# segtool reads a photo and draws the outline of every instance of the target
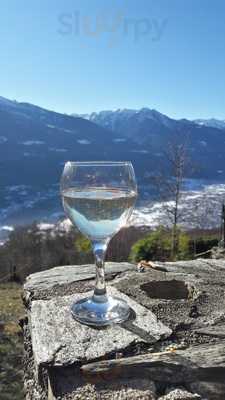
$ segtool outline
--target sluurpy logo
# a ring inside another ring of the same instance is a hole
[[[73,35],[75,37],[81,37],[97,39],[106,35],[106,43],[110,48],[116,45],[122,37],[130,37],[133,42],[137,43],[145,38],[153,42],[157,42],[162,38],[168,23],[168,18],[162,18],[150,17],[135,18],[127,16],[123,11],[119,10],[115,12],[100,12],[94,15],[89,15],[83,14],[79,11],[61,13],[58,17],[58,33],[65,36]]]

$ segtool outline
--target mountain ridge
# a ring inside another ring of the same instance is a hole
[[[169,142],[175,137],[181,140],[188,135],[189,139],[189,152],[194,164],[201,167],[192,178],[225,181],[225,138],[223,130],[198,124],[188,120],[174,120],[157,111],[144,108],[141,112],[132,110],[120,110],[114,115],[105,112],[102,124],[94,118],[90,120],[77,116],[66,115],[24,102],[20,103],[0,97],[0,225],[4,226],[34,220],[39,220],[50,214],[53,219],[57,219],[62,211],[60,204],[59,182],[64,163],[69,160],[89,161],[104,160],[120,161],[129,160],[133,163],[138,182],[139,198],[146,201],[151,200],[152,190],[149,186],[149,177],[154,174],[162,167],[166,170],[167,164],[164,154]]]
[[[198,119],[193,122],[195,122],[200,125],[211,127],[212,127],[224,130],[225,128],[225,119],[223,120],[214,118],[211,118],[207,119]]]
[[[115,116],[122,115],[132,116],[136,114],[142,115],[145,114],[149,118],[153,118],[157,116],[161,121],[165,121],[184,122],[192,124],[194,123],[198,125],[212,127],[220,129],[225,129],[225,119],[209,118],[206,119],[200,118],[192,120],[184,117],[182,118],[172,118],[165,114],[160,112],[155,109],[152,109],[147,107],[143,107],[139,109],[129,109],[124,108],[124,109],[119,108],[114,110],[101,110],[103,111],[81,114],[71,114],[74,116],[80,115],[81,117],[101,124],[101,119],[108,118],[113,115]]]
[[[145,107],[139,110],[127,109],[119,109],[115,111],[103,111],[89,115],[70,115],[48,110],[39,106],[24,102],[19,102],[0,97],[0,177],[3,183],[17,184],[30,183],[31,179],[46,180],[48,175],[50,181],[56,182],[64,162],[69,159],[86,160],[113,160],[130,159],[134,164],[137,175],[141,181],[159,165],[164,163],[163,152],[171,140],[175,137],[182,141],[185,136],[189,137],[190,154],[194,161],[199,161],[204,167],[205,172],[198,175],[204,178],[222,178],[225,174],[223,149],[225,144],[225,138],[221,133],[222,129],[207,126],[185,119],[176,120],[156,110]],[[18,170],[18,174],[13,174],[12,167]],[[38,179],[38,169],[41,173]],[[44,174],[44,165],[47,170]]]

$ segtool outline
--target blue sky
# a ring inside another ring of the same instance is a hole
[[[225,118],[225,0],[96,0],[41,0],[37,1],[19,0],[2,0],[0,6],[0,95],[13,99],[30,102],[51,109],[68,113],[82,113],[106,109],[150,107],[176,118],[205,118],[210,117]]]

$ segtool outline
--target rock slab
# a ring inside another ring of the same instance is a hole
[[[182,400],[192,398],[208,400],[225,400],[225,298],[224,294],[225,282],[225,260],[195,260],[169,263],[154,263],[154,267],[138,272],[134,265],[126,263],[106,263],[106,276],[112,288],[111,292],[126,299],[138,316],[123,324],[100,330],[86,327],[73,320],[70,314],[70,306],[72,302],[90,294],[94,285],[95,269],[93,265],[58,267],[47,271],[43,271],[28,277],[24,289],[24,299],[27,315],[23,323],[25,355],[25,378],[26,400],[81,400],[120,399],[127,398],[147,400],[164,399]],[[169,328],[173,330],[172,336],[164,340],[171,332]]]
[[[154,343],[159,340],[167,337],[171,335],[172,331],[161,322],[157,320],[156,316],[149,310],[132,300],[127,295],[120,293],[115,287],[108,287],[108,294],[119,297],[125,300],[133,310],[136,316],[134,319],[119,325],[113,325],[105,329],[97,329],[83,325],[73,319],[70,310],[71,304],[75,301],[87,296],[91,296],[92,292],[84,293],[86,294],[77,293],[73,295],[53,298],[50,300],[37,300],[32,302],[30,318],[32,329],[31,333],[34,358],[38,367],[42,365],[60,366],[93,360],[127,348],[133,343]]]
[[[48,290],[55,286],[63,285],[67,285],[74,282],[81,282],[79,281],[94,279],[96,274],[95,267],[92,263],[87,265],[65,266],[56,267],[48,270],[38,272],[28,276],[24,285],[24,291],[35,291]],[[107,262],[105,264],[105,268],[106,278],[110,275],[115,275],[129,271],[135,271],[136,267],[132,264],[124,262],[123,263]]]

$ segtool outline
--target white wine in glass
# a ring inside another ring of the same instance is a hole
[[[104,259],[108,244],[110,240],[127,222],[133,210],[137,195],[137,187],[133,168],[131,162],[66,162],[61,180],[61,191],[64,209],[67,215],[75,226],[87,237],[91,240],[96,263],[96,282],[94,292],[92,297],[83,299],[73,304],[71,310],[73,317],[80,322],[88,325],[97,326],[102,326],[121,322],[129,318],[130,310],[127,304],[124,300],[112,297],[107,295],[105,282]]]

